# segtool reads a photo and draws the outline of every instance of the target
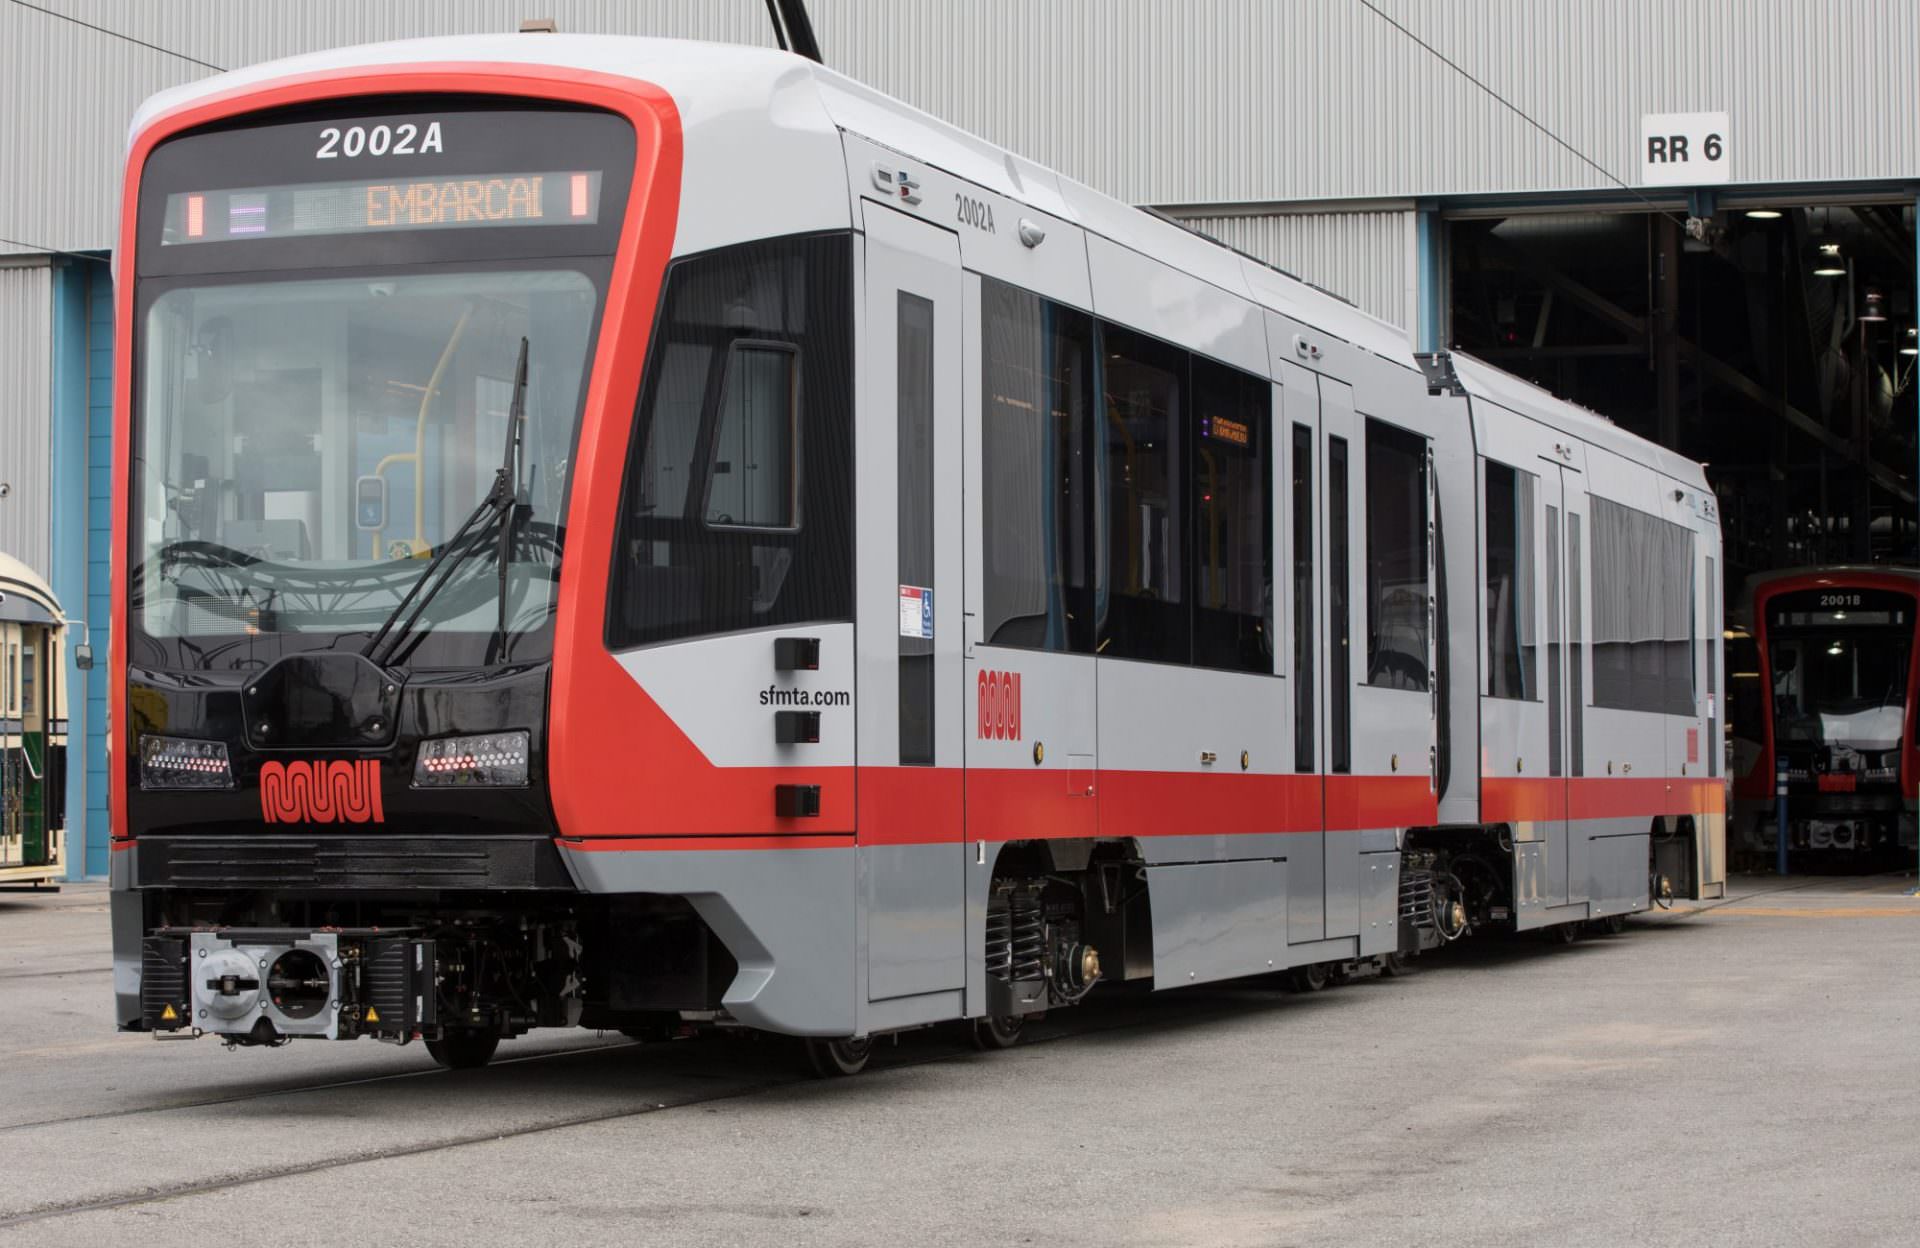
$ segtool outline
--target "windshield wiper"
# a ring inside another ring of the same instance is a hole
[[[527,502],[518,491],[516,458],[520,445],[519,429],[524,419],[529,347],[528,340],[522,336],[516,363],[503,458],[488,492],[445,544],[434,554],[425,571],[391,612],[360,653],[382,667],[390,660],[429,604],[451,579],[459,559],[448,558],[458,549],[461,558],[480,545],[478,535],[469,543],[466,538],[484,518],[504,521],[499,552],[501,560],[499,611],[496,635],[505,633],[506,554],[508,541]]]

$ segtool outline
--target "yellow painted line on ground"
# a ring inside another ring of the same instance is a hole
[[[1816,907],[1798,908],[1776,907],[1751,907],[1734,905],[1717,909],[1717,913],[1733,916],[1813,918],[1882,918],[1897,917],[1920,918],[1920,904],[1901,907]]]

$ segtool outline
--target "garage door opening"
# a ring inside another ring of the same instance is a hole
[[[1916,352],[1914,210],[1908,202],[1726,208],[1690,232],[1681,213],[1546,213],[1450,220],[1450,342],[1702,462],[1721,503],[1729,585],[1760,569],[1833,562],[1915,561]]]

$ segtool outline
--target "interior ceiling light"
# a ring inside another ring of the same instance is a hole
[[[1778,210],[1767,208],[1755,208],[1747,211],[1745,215],[1750,219],[1761,220],[1770,220],[1779,219],[1783,214]]]
[[[1859,319],[1863,322],[1880,322],[1886,320],[1884,292],[1870,287],[1864,295],[1863,306]]]
[[[1920,355],[1920,328],[1910,327],[1906,330],[1904,344],[1900,349],[1900,353],[1904,355]]]

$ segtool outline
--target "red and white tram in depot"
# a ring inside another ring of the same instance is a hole
[[[1875,867],[1912,862],[1917,842],[1915,812],[1920,786],[1920,737],[1915,730],[1916,705],[1920,705],[1920,669],[1911,661],[1920,628],[1920,571],[1909,567],[1830,566],[1775,571],[1750,578],[1730,613],[1727,641],[1732,807],[1731,852],[1755,865]],[[1778,839],[1783,816],[1788,839],[1784,856]]]
[[[134,122],[119,263],[116,479],[113,929],[119,1025],[272,1044],[293,1037],[423,1039],[442,1063],[473,1066],[529,1027],[737,1025],[804,1037],[822,1071],[857,1071],[880,1033],[967,1019],[984,1045],[1012,1043],[1024,1018],[1123,980],[1163,988],[1289,970],[1306,984],[1482,930],[1610,925],[1666,895],[1716,896],[1723,887],[1718,521],[1700,468],[1471,359],[1414,358],[1401,333],[1298,281],[784,53],[670,41],[541,35],[422,40],[330,52],[215,77],[155,97]]]

